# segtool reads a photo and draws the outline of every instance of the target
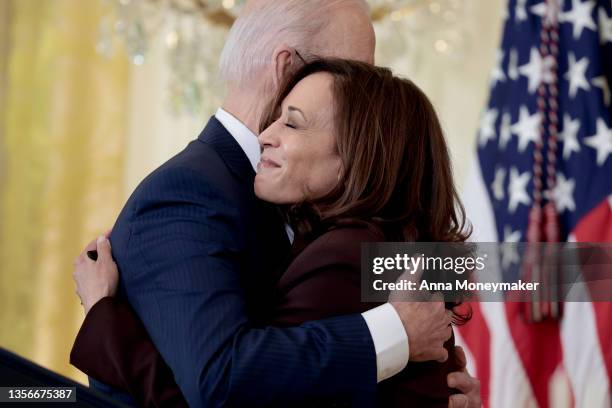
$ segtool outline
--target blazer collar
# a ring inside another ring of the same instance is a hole
[[[255,172],[247,156],[238,143],[223,125],[213,116],[199,136],[198,140],[209,145],[216,150],[229,168],[239,179],[252,183],[255,176]]]

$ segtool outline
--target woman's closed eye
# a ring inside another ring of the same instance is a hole
[[[289,122],[288,122],[284,124],[286,125],[285,126],[293,129],[297,129],[297,126]]]

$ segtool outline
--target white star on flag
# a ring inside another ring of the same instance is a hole
[[[541,3],[535,5],[530,8],[531,12],[541,17],[547,24],[552,25],[556,23],[558,19],[559,13],[560,8],[561,9],[560,0],[552,1],[549,2],[545,1]]]
[[[519,258],[516,245],[502,245],[502,268],[507,269],[513,264],[519,262]],[[519,242],[521,238],[521,231],[512,231],[511,226],[504,226],[504,243],[511,244],[515,244]]]
[[[509,194],[510,197],[509,202],[508,209],[510,213],[514,213],[516,210],[519,204],[528,205],[532,202],[526,190],[530,177],[530,173],[527,172],[520,174],[516,168],[512,167],[510,171]]]
[[[511,49],[509,58],[508,69],[508,76],[511,80],[515,81],[519,78],[518,65],[518,51],[515,49]]]
[[[580,151],[580,145],[578,141],[577,137],[580,127],[580,121],[577,119],[573,120],[569,114],[565,113],[563,123],[563,131],[559,134],[559,138],[563,143],[563,157],[565,160],[569,159],[572,153]]]
[[[520,73],[528,78],[528,89],[530,93],[534,93],[542,81],[546,83],[551,83],[553,79],[551,70],[554,63],[554,59],[552,56],[548,56],[543,59],[536,47],[532,47],[530,53],[530,59],[528,63],[518,68]]]
[[[515,10],[515,14],[516,18],[519,22],[527,19],[526,4],[526,0],[517,0],[517,2]]]
[[[610,106],[611,100],[611,95],[609,85],[607,80],[605,76],[600,76],[592,79],[592,81],[593,85],[602,90],[603,95],[603,99],[606,106]]]
[[[509,17],[509,12],[507,8],[503,8],[503,9],[500,14],[501,20],[505,22]]]
[[[498,114],[497,109],[491,109],[484,113],[481,119],[479,141],[481,147],[487,144],[488,141],[495,138],[495,122],[497,118]]]
[[[596,32],[597,27],[592,17],[592,11],[595,5],[591,0],[587,0],[582,3],[578,0],[572,0],[572,10],[560,14],[559,21],[561,22],[573,24],[573,37],[578,40],[584,28],[588,28]]]
[[[529,109],[525,106],[521,106],[520,109],[519,118],[518,122],[512,125],[511,128],[512,133],[516,134],[519,139],[518,144],[518,149],[520,153],[524,152],[529,142],[538,142],[540,139],[539,124],[540,126],[540,114],[537,112],[532,115],[529,114]]]
[[[608,18],[606,12],[603,7],[599,7],[599,29],[601,42],[602,44],[606,42],[612,42],[612,18]]]
[[[510,139],[512,134],[511,127],[511,115],[507,112],[502,115],[502,119],[500,127],[499,143],[500,149],[505,150],[506,146]]]
[[[493,191],[493,194],[496,199],[500,201],[504,199],[505,194],[504,193],[504,182],[506,174],[506,170],[502,167],[498,167],[495,173],[495,177],[494,181],[491,186]]]
[[[608,128],[602,118],[598,118],[596,126],[597,131],[595,135],[585,138],[584,143],[597,151],[597,162],[598,166],[602,166],[612,152],[612,129]]]
[[[586,71],[588,67],[589,61],[587,57],[582,58],[580,61],[576,61],[575,53],[569,52],[569,65],[567,73],[565,75],[565,79],[569,80],[570,84],[569,86],[570,88],[569,93],[571,98],[575,98],[575,97],[579,88],[587,91],[591,88],[586,78]]]
[[[506,77],[503,70],[502,66],[503,62],[504,54],[501,50],[498,50],[496,58],[496,63],[491,73],[491,82],[490,86],[493,87],[498,82],[502,82],[506,80]]]
[[[575,181],[572,179],[566,179],[564,175],[560,173],[557,174],[556,184],[553,191],[553,195],[555,202],[556,207],[559,212],[560,213],[566,210],[575,211],[575,202],[573,197],[575,185]]]

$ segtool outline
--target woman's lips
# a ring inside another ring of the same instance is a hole
[[[260,166],[266,168],[280,168],[281,166],[279,164],[272,160],[268,158],[264,157],[262,157],[260,161]]]

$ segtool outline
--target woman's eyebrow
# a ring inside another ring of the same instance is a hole
[[[307,121],[307,119],[305,115],[300,109],[293,106],[288,106],[287,108],[289,112],[298,112],[303,117],[304,121]]]

